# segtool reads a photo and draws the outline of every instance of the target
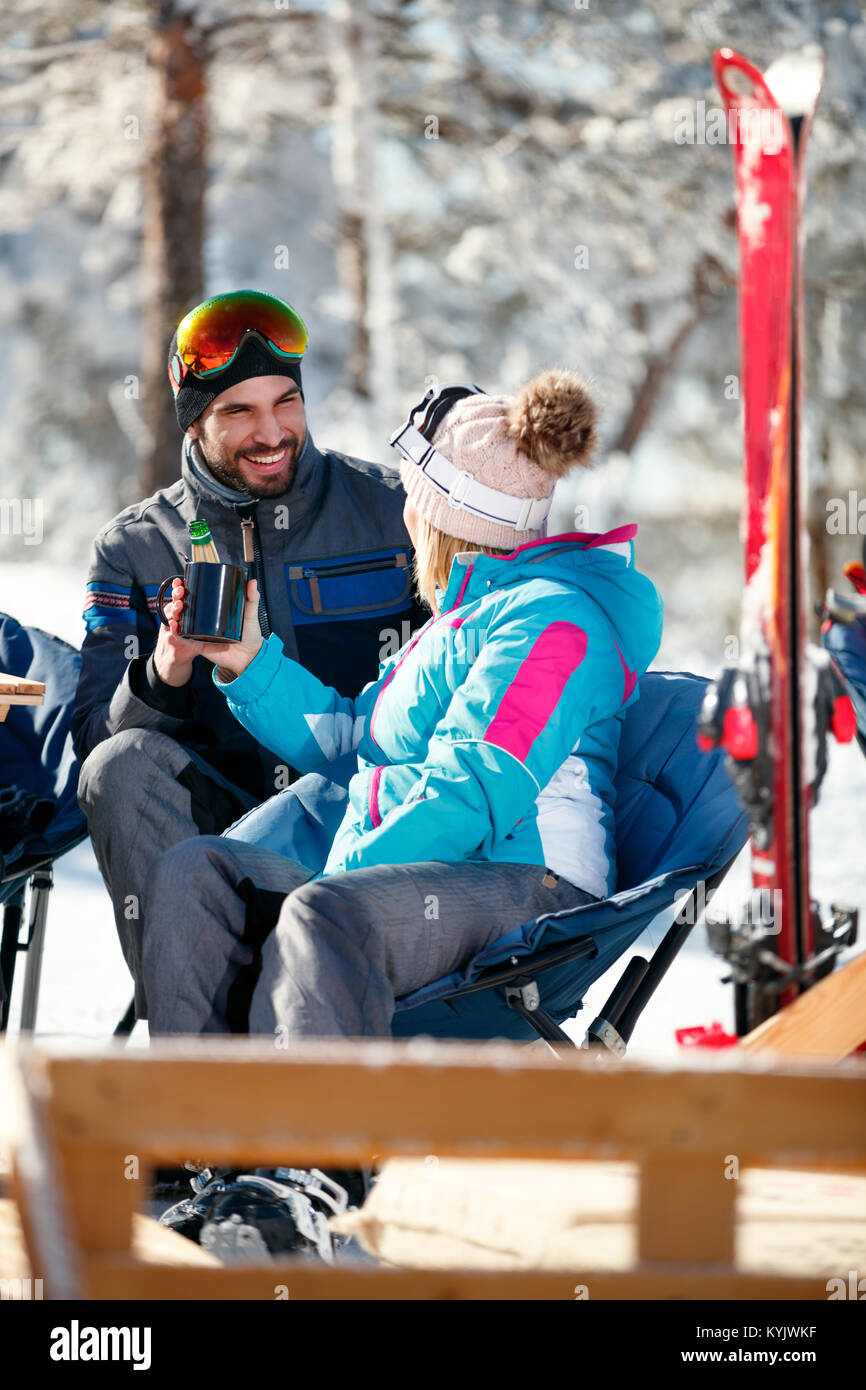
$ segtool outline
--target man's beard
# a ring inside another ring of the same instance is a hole
[[[203,459],[210,471],[224,484],[250,497],[259,498],[281,494],[290,488],[294,480],[300,447],[297,437],[291,434],[282,439],[277,447],[246,454],[239,452],[232,457],[215,449],[200,438],[198,444]],[[258,479],[245,477],[242,468],[244,458],[266,457],[279,452],[288,448],[287,473],[282,470],[276,474]]]

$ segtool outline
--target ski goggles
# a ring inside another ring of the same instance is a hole
[[[299,315],[287,304],[278,298],[256,291],[237,291],[209,299],[189,312],[179,325],[176,334],[177,344],[169,364],[169,378],[175,398],[188,372],[205,379],[218,374],[230,366],[240,349],[250,337],[256,339],[267,349],[281,358],[301,358],[308,344],[308,332]]]
[[[517,532],[540,530],[548,515],[553,495],[539,499],[525,499],[501,492],[482,484],[466,471],[459,469],[433,446],[431,441],[443,419],[458,401],[474,394],[485,394],[476,384],[454,383],[431,389],[418,404],[411,409],[406,422],[391,435],[389,443],[400,451],[405,459],[418,467],[435,490],[446,497],[451,507],[465,510],[491,523],[508,527]],[[420,415],[419,423],[415,423],[415,415]]]

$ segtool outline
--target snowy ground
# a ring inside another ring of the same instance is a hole
[[[129,1002],[132,986],[118,945],[110,905],[88,841],[57,863],[53,899],[49,914],[37,1032],[40,1037],[58,1040],[97,1040],[108,1037]],[[812,891],[823,905],[842,900],[859,906],[866,936],[866,865],[863,858],[863,828],[866,823],[866,762],[857,747],[831,744],[828,770],[819,804],[812,816]],[[699,925],[658,991],[635,1032],[629,1054],[635,1058],[673,1056],[677,1051],[674,1029],[718,1020],[732,1029],[732,990],[720,982],[725,966],[708,951],[703,927]],[[44,564],[23,567],[0,563],[0,607],[24,622],[37,624],[79,645],[83,634],[81,615],[84,571]],[[655,666],[712,673],[716,659],[696,645],[692,652],[672,626],[670,643],[662,648]],[[624,959],[592,987],[579,1020],[569,1030],[578,1039],[603,1002],[625,963]],[[744,850],[713,905],[735,904],[748,887],[748,849]],[[649,930],[633,950],[644,953],[661,939],[662,927]],[[24,964],[20,966],[13,999],[12,1028],[17,1026]],[[137,1024],[132,1045],[147,1045],[146,1025]]]

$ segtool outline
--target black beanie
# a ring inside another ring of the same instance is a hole
[[[282,375],[290,378],[297,383],[303,400],[303,388],[301,378],[301,360],[280,357],[272,353],[254,338],[249,338],[228,367],[210,378],[200,378],[188,370],[175,400],[176,415],[181,429],[185,432],[194,423],[218,395],[249,378],[273,375]],[[169,364],[178,347],[175,334],[170,347]]]

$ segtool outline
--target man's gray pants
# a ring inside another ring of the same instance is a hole
[[[312,880],[312,872],[297,862],[259,846],[220,836],[202,836],[168,850],[155,864],[146,902],[143,966],[152,1035],[245,1032],[278,1035],[282,1038],[389,1036],[396,999],[463,966],[484,946],[533,918],[596,900],[540,865],[435,861],[360,869]]]
[[[158,731],[136,728],[119,732],[98,745],[85,760],[80,771],[78,797],[87,819],[96,859],[112,899],[120,944],[135,984],[136,1016],[147,1018],[147,1001],[141,973],[142,922],[148,880],[155,861],[172,845],[203,833],[218,833],[255,805],[255,799],[173,738]]]

